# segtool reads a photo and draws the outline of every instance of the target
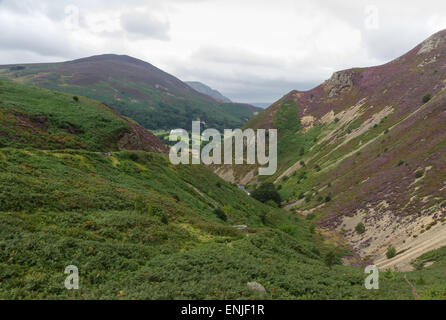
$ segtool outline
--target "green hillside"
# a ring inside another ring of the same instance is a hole
[[[257,201],[202,166],[172,166],[164,154],[144,151],[130,151],[98,152],[94,150],[114,150],[114,144],[100,145],[103,138],[121,126],[108,108],[102,109],[100,104],[81,97],[73,104],[72,97],[64,94],[2,82],[0,89],[0,114],[48,117],[48,137],[38,130],[28,134],[20,131],[21,126],[3,121],[1,130],[14,140],[0,149],[0,299],[219,299],[325,299],[414,298],[411,288],[399,273],[388,273],[380,279],[381,290],[371,291],[364,288],[363,268],[340,266],[340,258],[353,254],[342,242],[328,242],[308,222],[289,212],[269,207]],[[422,269],[424,262],[438,260],[436,264],[407,275],[408,280],[416,284],[420,297],[443,297],[446,289],[442,269],[446,263],[441,251],[420,261],[416,267]],[[53,136],[62,135],[72,136],[57,126],[65,113],[71,124],[85,131],[79,138],[80,145],[54,145]],[[75,264],[80,270],[80,290],[67,291],[64,287],[64,268]],[[262,283],[267,293],[252,291],[246,284],[253,281]],[[100,130],[89,130],[103,124],[100,115],[111,121]],[[248,234],[233,227],[233,225],[248,225]],[[71,108],[79,108],[84,111],[70,117]],[[61,102],[57,107],[50,102]]]

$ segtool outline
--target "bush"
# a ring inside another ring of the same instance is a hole
[[[214,211],[214,213],[217,217],[223,221],[227,221],[227,217],[223,210],[220,208],[216,208]]]
[[[169,223],[168,218],[166,214],[164,214],[161,218],[161,222],[166,225],[170,224]]]
[[[389,246],[386,253],[386,257],[389,259],[390,259],[396,256],[397,253],[395,247],[391,246]]]
[[[135,200],[134,205],[135,211],[141,214],[143,214],[147,212],[148,205],[144,198],[142,196],[138,196]]]
[[[79,97],[77,96],[73,96],[73,100],[76,102],[80,101],[79,100]]]
[[[333,265],[339,263],[339,259],[336,254],[334,250],[330,251],[324,256],[324,262],[328,268],[329,267],[331,269]]]
[[[430,94],[425,94],[423,97],[422,101],[424,104],[430,101],[432,97],[432,95]]]
[[[327,203],[331,201],[331,197],[329,196],[328,195],[325,199],[325,203],[326,201]]]
[[[314,234],[315,232],[315,228],[316,228],[315,224],[311,224],[309,228],[311,234]]]
[[[401,159],[398,163],[398,166],[400,166],[404,164],[405,162],[402,160]]]
[[[421,178],[424,174],[425,173],[421,170],[417,171],[416,170],[415,177],[417,178]]]
[[[359,234],[363,234],[366,230],[364,224],[361,222],[357,224],[355,228],[355,231]]]
[[[306,202],[308,203],[311,202],[312,198],[312,194],[308,194],[307,196],[306,194],[305,201]]]
[[[256,199],[261,202],[265,203],[270,200],[274,201],[279,207],[282,201],[282,200],[280,195],[273,184],[271,183],[266,183],[262,185],[257,189],[252,192],[252,197]]]

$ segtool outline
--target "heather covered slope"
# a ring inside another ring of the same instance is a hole
[[[260,128],[277,128],[279,132],[279,171],[274,177],[265,178],[277,184],[288,209],[302,213],[318,223],[320,227],[341,232],[365,258],[376,260],[380,266],[410,269],[409,262],[424,252],[446,245],[445,226],[446,209],[446,31],[434,35],[398,59],[382,66],[367,68],[356,68],[337,72],[328,80],[316,88],[305,92],[293,91],[247,123],[245,127]],[[217,172],[223,177],[246,184],[256,184],[261,182],[251,166],[233,167],[220,167]],[[390,260],[385,257],[386,250],[392,244],[400,254]],[[366,232],[358,234],[354,228],[360,223],[364,224]]]
[[[224,104],[194,90],[183,82],[148,63],[128,56],[119,56],[110,54],[90,57],[62,63],[0,66],[0,78],[5,78],[22,83],[89,97],[112,106],[122,114],[135,120],[147,129],[172,129],[179,128],[190,129],[191,121],[199,119],[204,122],[210,127],[219,129],[240,127],[255,114],[257,108],[241,104]]]

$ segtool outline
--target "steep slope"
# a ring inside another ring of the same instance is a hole
[[[228,128],[239,127],[254,115],[255,111],[241,104],[221,104],[210,97],[199,93],[181,81],[148,63],[128,56],[121,56],[108,54],[61,63],[0,66],[0,77],[22,83],[89,97],[108,104],[124,115],[136,120],[147,129],[159,129],[190,128],[192,120],[201,119],[210,127],[217,128]]]
[[[446,47],[446,30],[434,35],[403,56],[382,66],[367,68],[357,68],[336,72],[329,80],[307,92],[293,91],[247,123],[245,127],[258,128],[277,128],[279,132],[279,169],[276,175],[266,179],[279,185],[288,208],[306,215],[312,220],[317,220],[321,227],[341,232],[358,250],[364,257],[377,260],[381,266],[408,268],[410,260],[427,251],[446,244],[446,237],[437,235],[445,234],[446,200]],[[219,167],[217,172],[224,177],[247,184],[259,183],[252,166]],[[391,261],[385,255],[387,248],[394,245],[400,254]],[[365,232],[360,234],[355,231],[355,226],[361,222],[365,225]]]
[[[185,83],[191,87],[195,90],[201,93],[209,96],[220,102],[229,103],[233,102],[228,98],[222,95],[219,91],[215,90],[208,86],[200,82],[194,81],[186,81]]]

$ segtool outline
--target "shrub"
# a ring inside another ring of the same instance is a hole
[[[73,100],[76,102],[80,101],[79,100],[79,97],[77,96],[73,96]]]
[[[327,201],[327,203],[331,201],[331,197],[330,196],[326,196],[325,201],[326,203]]]
[[[405,162],[402,160],[401,159],[398,163],[398,166],[400,166],[404,164]]]
[[[311,234],[314,234],[315,232],[315,228],[316,228],[315,224],[311,224],[309,228]]]
[[[282,200],[280,195],[276,189],[273,183],[266,183],[262,185],[257,189],[252,192],[252,197],[256,199],[261,202],[265,203],[269,200],[276,202],[276,204],[280,206]]]
[[[305,198],[305,202],[309,203],[310,201],[311,203],[312,198],[312,194],[308,194]]]
[[[138,196],[135,200],[135,201],[134,205],[135,211],[141,214],[145,213],[147,210],[147,203],[143,197],[142,196]]]
[[[386,257],[389,259],[390,259],[396,256],[397,253],[395,247],[391,246],[389,246],[386,253]]]
[[[366,230],[364,224],[361,222],[360,222],[356,225],[355,230],[358,234],[363,234]]]
[[[214,213],[217,217],[223,221],[227,221],[227,217],[224,211],[220,208],[216,208],[214,211]]]
[[[417,172],[416,170],[415,176],[417,179],[422,177],[424,174],[422,170],[418,170]]]
[[[166,225],[170,224],[169,223],[168,218],[166,214],[164,214],[161,218],[161,222]]]
[[[298,200],[300,200],[304,198],[305,198],[305,196],[304,192],[301,192],[298,197]]]
[[[304,160],[300,161],[300,165],[303,167],[307,166],[306,165],[304,161],[302,161]]]
[[[315,168],[316,172],[320,172],[321,171],[321,167],[318,165],[316,165]]]
[[[432,95],[430,94],[425,94],[422,99],[422,101],[424,104],[430,101],[432,97]]]
[[[339,259],[333,249],[332,251],[329,251],[324,257],[324,262],[328,268],[329,266],[330,270],[335,264],[339,263]]]
[[[218,188],[221,188],[222,186],[221,182],[217,182],[216,185]]]
[[[337,123],[341,120],[339,118],[335,118],[334,121],[336,123]]]
[[[134,153],[130,153],[129,155],[129,159],[135,162],[136,162],[140,159],[139,158],[138,154]]]

